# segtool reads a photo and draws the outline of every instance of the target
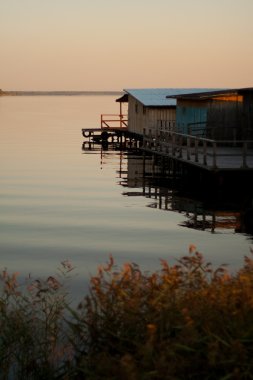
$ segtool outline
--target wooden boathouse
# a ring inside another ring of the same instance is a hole
[[[247,139],[252,137],[252,132],[253,128],[250,124],[250,119],[252,123],[252,115],[250,115],[250,105],[249,96],[252,91],[249,89],[230,89],[228,90],[223,90],[199,93],[183,94],[172,96],[177,99],[176,122],[176,131],[182,133],[201,136],[218,140],[235,139]]]
[[[112,133],[118,136],[126,136],[140,140],[140,149],[146,154],[152,155],[156,160],[157,156],[167,172],[194,178],[198,181],[199,177],[206,178],[203,172],[220,173],[218,182],[223,180],[227,173],[246,176],[248,181],[253,176],[253,88],[243,88],[239,89],[219,89],[212,90],[208,89],[135,89],[125,90],[125,94],[116,100],[120,105],[120,113],[115,118],[102,115],[100,133]],[[122,103],[128,103],[128,114],[122,115]],[[82,130],[84,137],[86,130]]]
[[[172,131],[162,127],[158,121],[156,131],[149,129],[144,128],[143,136],[143,149],[152,152],[163,155],[201,167],[211,170],[223,169],[253,169],[253,88],[245,89],[220,90],[173,95],[168,95],[167,98],[172,98],[177,100],[175,127]]]
[[[153,89],[148,88],[146,89],[125,89],[123,95],[115,100],[119,105],[119,114],[101,114],[100,124],[100,128],[95,129],[84,128],[82,131],[84,137],[99,139],[100,137],[105,139],[109,138],[113,140],[113,138],[121,136],[126,137],[131,139],[142,140],[144,131],[145,129],[151,130],[153,134],[156,133],[158,127],[162,129],[171,130],[175,130],[176,114],[176,106],[177,100],[173,98],[167,98],[168,95],[177,95],[204,91],[207,89],[179,89],[165,88],[161,89],[157,88]],[[127,112],[123,113],[123,105],[127,103]]]
[[[142,139],[144,128],[148,129],[155,133],[158,123],[163,123],[170,130],[174,130],[175,126],[176,112],[176,99],[167,99],[166,95],[172,91],[169,89],[130,89],[125,91],[128,104],[128,128],[129,132]]]
[[[157,129],[164,129],[172,131],[175,131],[176,121],[176,108],[177,100],[171,96],[181,95],[189,93],[196,93],[206,91],[206,89],[181,89],[163,88],[161,89],[157,88],[153,89],[148,88],[146,89],[126,89],[124,95],[115,101],[120,102],[128,102],[128,117],[127,115],[128,123],[127,128],[129,132],[142,139],[144,130],[151,130],[152,134],[156,133]]]
[[[243,190],[243,186],[253,187],[252,181],[253,169],[253,88],[212,91],[176,95],[172,97],[177,100],[175,131],[162,130],[158,124],[156,135],[150,130],[145,130],[143,140],[143,151],[153,155],[154,159],[162,156],[162,164],[166,175],[183,178],[187,184],[194,183],[198,186],[212,187],[214,189],[224,186],[231,189]]]

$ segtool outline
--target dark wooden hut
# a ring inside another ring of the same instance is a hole
[[[253,139],[253,131],[252,118],[253,113],[252,109],[253,103],[253,88],[245,89],[231,89],[211,91],[199,93],[192,93],[172,96],[177,99],[176,122],[176,130],[181,133],[205,137],[217,140],[232,140]]]

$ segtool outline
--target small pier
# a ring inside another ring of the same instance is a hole
[[[127,120],[126,115],[121,114],[117,115],[113,114],[102,114],[100,122],[100,128],[83,128],[82,131],[83,137],[89,141],[98,142],[108,142],[108,141],[112,142],[116,141],[121,142],[126,137],[127,133]]]
[[[82,134],[85,139],[84,144],[85,145],[92,143],[98,143],[102,144],[113,143],[117,143],[121,144],[126,143],[131,147],[139,147],[139,142],[143,140],[140,136],[135,134],[128,131],[128,122],[127,115],[119,114],[102,114],[100,122],[100,128],[82,128]]]
[[[142,138],[136,136],[127,129],[127,120],[122,117],[124,115],[101,115],[101,128],[86,128],[82,129],[82,133],[87,142],[100,143],[114,142],[121,143],[128,141],[138,141],[137,146],[145,153],[162,157],[171,160],[174,164],[185,165],[210,172],[227,171],[240,171],[253,173],[253,140],[217,140],[166,130],[159,130],[154,137],[151,131],[148,132],[144,129]]]
[[[126,128],[122,129],[110,128],[102,128],[104,129],[98,128],[85,128],[83,129],[82,130],[82,134],[86,141],[91,142],[99,143],[108,142],[121,142],[125,141],[126,137],[128,136]]]

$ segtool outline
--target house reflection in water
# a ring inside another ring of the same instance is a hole
[[[183,219],[180,225],[184,227],[216,233],[245,233],[253,236],[253,206],[252,201],[253,195],[251,190],[242,196],[235,193],[230,189],[226,192],[216,194],[196,194],[195,192],[189,193],[191,186],[183,187],[178,183],[177,179],[164,175],[164,168],[151,156],[145,156],[145,160],[140,152],[135,152],[131,149],[128,151],[125,146],[118,146],[118,144],[112,144],[104,146],[98,144],[90,143],[90,145],[84,144],[82,148],[85,153],[92,153],[96,151],[100,151],[101,159],[101,167],[107,163],[113,150],[118,152],[119,163],[117,172],[119,177],[119,184],[126,189],[121,193],[125,196],[140,196],[149,199],[147,206],[154,209],[177,212],[183,215]]]
[[[168,211],[172,211],[180,213],[184,215],[184,219],[180,224],[181,226],[200,230],[204,230],[212,232],[229,232],[233,233],[237,232],[244,233],[253,234],[253,219],[252,194],[245,195],[243,198],[239,197],[230,197],[225,193],[221,196],[203,199],[195,194],[184,193],[182,189],[177,187],[177,183],[168,177],[166,182],[162,176],[161,169],[154,162],[151,157],[145,160],[145,166],[141,156],[128,155],[127,159],[128,165],[125,177],[121,184],[127,187],[127,191],[122,194],[126,196],[142,196],[155,201],[148,204],[147,207]],[[128,190],[133,187],[135,190]]]

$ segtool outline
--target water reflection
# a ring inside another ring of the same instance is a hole
[[[185,190],[177,179],[164,175],[164,170],[158,162],[154,161],[154,157],[143,156],[139,151],[133,152],[128,145],[110,144],[106,143],[105,146],[93,143],[88,144],[84,143],[83,150],[92,152],[100,150],[101,158],[101,164],[106,164],[106,153],[109,149],[117,150],[120,152],[117,172],[120,179],[118,184],[127,189],[121,193],[123,196],[134,197],[144,197],[149,200],[147,207],[160,210],[176,212],[183,215],[183,219],[179,225],[187,228],[215,233],[244,233],[253,236],[253,220],[252,193],[245,190],[243,196],[237,193],[237,189],[230,189],[229,193],[225,191],[210,194],[206,192],[201,195],[193,191]],[[123,167],[123,158],[125,158],[127,163],[127,167]]]

